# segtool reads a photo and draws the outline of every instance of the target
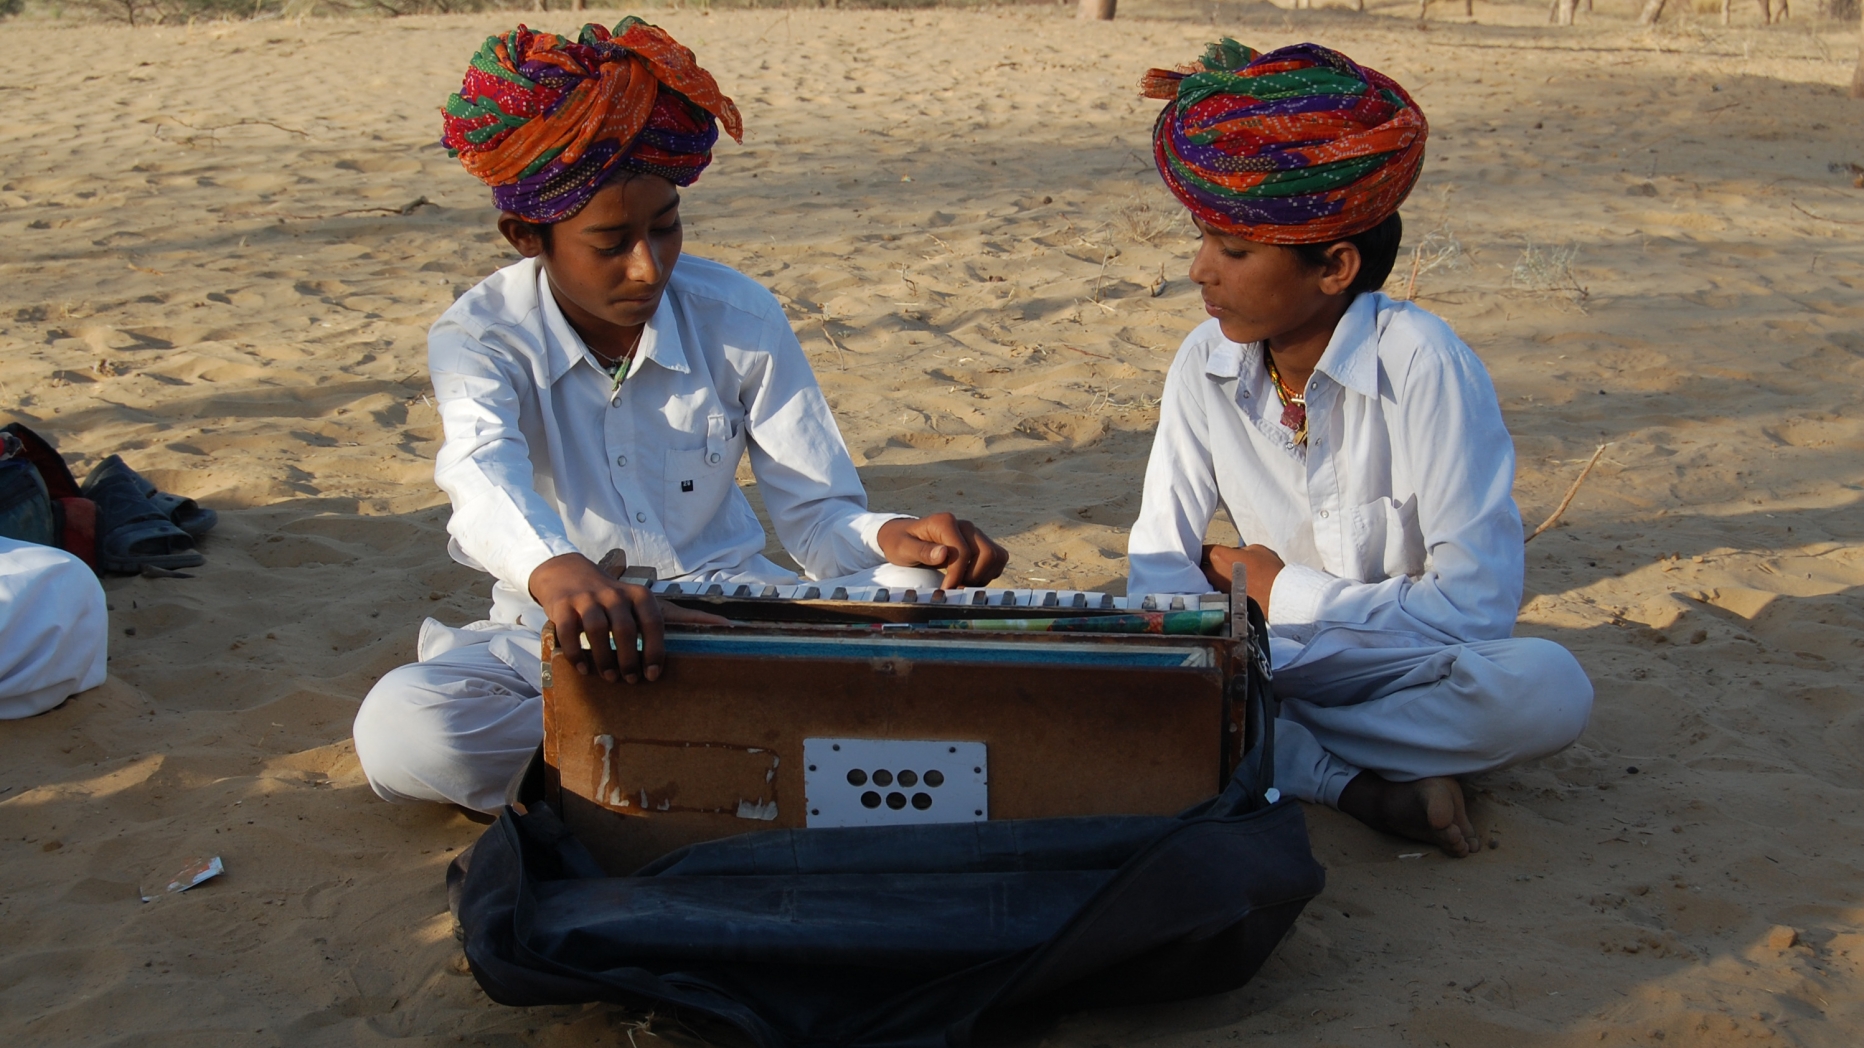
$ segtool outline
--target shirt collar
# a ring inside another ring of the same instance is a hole
[[[538,265],[538,296],[545,328],[549,383],[556,383],[580,361],[594,362],[583,340],[564,315],[551,292],[545,271]],[[636,352],[636,361],[631,371],[638,372],[642,363],[651,361],[671,371],[689,373],[690,369],[677,322],[673,285],[670,281],[653,315],[646,325]]]
[[[1316,368],[1344,386],[1369,397],[1377,397],[1378,313],[1378,295],[1359,294],[1339,321]],[[1207,358],[1205,374],[1212,378],[1222,380],[1238,378],[1244,371],[1254,371],[1262,357],[1262,343],[1237,344],[1224,338]]]
[[[1357,295],[1336,326],[1327,348],[1316,366],[1316,370],[1326,374],[1341,385],[1372,398],[1378,397],[1378,310],[1380,295],[1376,293],[1362,293]]]

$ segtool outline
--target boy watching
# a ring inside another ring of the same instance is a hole
[[[490,621],[455,630],[429,619],[422,627],[418,662],[387,673],[364,699],[353,730],[358,757],[375,791],[385,799],[442,801],[494,812],[542,739],[539,631],[549,621],[572,652],[579,634],[591,641],[577,669],[634,683],[658,678],[664,621],[724,621],[661,603],[645,588],[613,578],[593,561],[615,548],[666,577],[701,583],[794,584],[800,578],[762,556],[766,537],[734,476],[746,451],[779,538],[812,578],[827,586],[956,587],[983,584],[1001,573],[1008,555],[977,528],[945,512],[921,519],[867,511],[862,485],[812,372],[779,305],[766,289],[723,265],[682,254],[678,187],[690,185],[709,162],[719,123],[739,139],[740,114],[690,52],[658,28],[630,16],[614,29],[585,25],[576,40],[519,29],[487,40],[445,110],[446,142],[470,172],[492,187],[500,231],[523,256],[461,297],[430,330],[430,368],[445,431],[435,477],[452,501],[450,553],[496,578]]]
[[[1511,637],[1523,587],[1523,532],[1512,493],[1515,456],[1484,365],[1439,317],[1378,292],[1394,263],[1402,230],[1397,210],[1419,176],[1428,128],[1422,113],[1398,83],[1329,49],[1306,43],[1262,54],[1225,39],[1185,72],[1150,71],[1146,96],[1170,100],[1154,127],[1155,160],[1169,188],[1190,210],[1203,239],[1190,269],[1212,318],[1186,337],[1168,374],[1138,522],[1131,532],[1129,594],[1228,591],[1236,567],[1267,617],[1278,697],[1276,786],[1283,794],[1336,807],[1375,827],[1466,855],[1480,847],[1457,778],[1557,752],[1585,729],[1594,692],[1571,653],[1547,640]],[[1202,545],[1205,530],[1222,503],[1247,543],[1241,548]]]

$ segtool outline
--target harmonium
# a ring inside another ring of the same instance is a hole
[[[1247,614],[1231,615],[1231,595],[1125,597],[1066,590],[980,588],[926,592],[786,586],[703,586],[638,578],[669,602],[726,617],[734,626],[669,626],[661,678],[631,685],[577,672],[548,627],[543,639],[544,796],[605,868],[618,876],[689,843],[771,828],[843,827],[1118,814],[1173,814],[1217,793],[1241,761],[1250,729],[1238,687],[1252,653]]]

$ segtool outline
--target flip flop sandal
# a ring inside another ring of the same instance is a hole
[[[113,455],[86,480],[85,493],[97,506],[99,520],[97,550],[98,567],[101,571],[125,574],[139,574],[145,565],[170,571],[204,564],[205,557],[194,549],[194,539],[156,508],[132,479],[133,472]]]
[[[193,538],[200,539],[217,525],[217,512],[200,506],[191,498],[159,491],[156,485],[129,467],[117,455],[111,455],[98,465],[84,483],[87,493],[93,481],[107,468],[119,469],[130,477],[138,489],[162,515]]]

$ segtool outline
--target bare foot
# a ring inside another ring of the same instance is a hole
[[[1439,846],[1448,855],[1461,858],[1479,850],[1480,844],[1467,813],[1461,783],[1450,777],[1436,777],[1407,782],[1391,782],[1367,770],[1354,777],[1339,798],[1339,809],[1380,831]]]

